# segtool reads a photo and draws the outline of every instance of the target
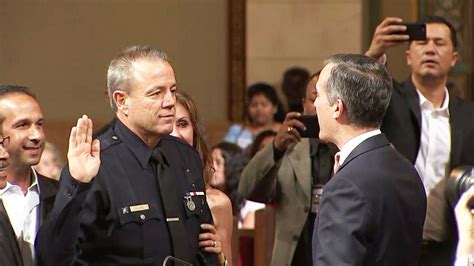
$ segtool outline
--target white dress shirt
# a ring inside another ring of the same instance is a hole
[[[36,174],[32,168],[32,181],[25,196],[19,186],[7,182],[6,188],[0,189],[0,195],[12,226],[16,235],[24,265],[34,265],[34,244],[39,222],[39,206],[40,200],[39,193],[40,193]]]
[[[449,104],[449,94],[445,87],[445,98],[441,107],[437,108],[429,101],[417,90],[419,96],[421,113],[421,133],[420,146],[415,163],[415,167],[419,174],[423,182],[428,197],[431,189],[435,187],[437,183],[449,174],[449,165],[451,146],[451,131],[449,119],[450,118],[448,106]]]
[[[367,139],[376,135],[381,134],[381,132],[378,128],[377,130],[373,130],[362,134],[351,139],[343,146],[339,153],[340,158],[339,159],[339,165],[342,165],[352,151],[360,144]]]

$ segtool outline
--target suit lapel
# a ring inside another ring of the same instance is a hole
[[[463,140],[463,134],[462,130],[464,126],[463,123],[463,115],[462,117],[463,112],[461,109],[461,102],[457,99],[453,97],[450,97],[449,108],[450,121],[451,133],[451,148],[450,165],[457,165],[460,160]]]
[[[292,152],[288,152],[288,158],[290,162],[293,167],[296,177],[296,179],[304,192],[305,198],[305,202],[310,201],[311,185],[312,179],[311,170],[310,149],[309,139],[302,139],[301,142],[296,143],[293,148],[295,150]]]
[[[361,143],[353,150],[352,151],[340,167],[339,170],[340,171],[351,161],[360,155],[361,155],[375,149],[385,146],[390,145],[387,139],[384,134],[380,134],[369,138],[365,140]]]
[[[412,113],[416,119],[417,123],[417,128],[421,128],[421,113],[419,100],[419,96],[413,83],[411,79],[411,77],[409,77],[406,81],[405,79],[404,85],[399,87],[401,91],[401,93],[407,101],[407,102]]]
[[[9,224],[7,225],[11,225],[9,220],[7,212],[3,204],[3,202],[1,198],[0,199],[0,215],[1,217],[0,222],[3,223],[5,222]]]
[[[0,241],[0,245],[6,245],[7,247],[13,254],[8,255],[12,256],[16,263],[16,265],[23,265],[23,263],[15,233],[11,225],[8,215],[4,206],[1,197],[0,200],[0,228],[0,234],[1,236]],[[2,235],[1,232],[5,232],[6,235]]]

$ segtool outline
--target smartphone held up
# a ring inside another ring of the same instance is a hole
[[[300,121],[305,125],[306,129],[307,130],[303,130],[298,128],[297,129],[299,133],[302,138],[318,138],[319,134],[319,126],[318,119],[316,115],[302,115],[298,117],[295,118]]]
[[[403,35],[405,34],[409,36],[409,40],[412,41],[422,40],[426,40],[426,25],[425,23],[413,22],[403,22],[399,24],[402,25],[406,26],[406,31],[392,33],[395,34],[399,35]]]

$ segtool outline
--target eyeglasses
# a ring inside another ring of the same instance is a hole
[[[0,137],[0,147],[5,148],[3,149],[7,149],[9,147],[10,141],[10,137],[8,136],[4,137]]]

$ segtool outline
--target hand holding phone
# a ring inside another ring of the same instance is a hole
[[[292,143],[300,141],[302,137],[310,137],[314,138],[318,137],[319,132],[318,128],[319,128],[318,122],[316,116],[308,116],[302,115],[298,112],[290,112],[286,114],[285,120],[282,124],[275,137],[273,143],[274,148],[280,152],[284,152],[288,147]]]
[[[373,58],[378,59],[384,54],[386,53],[389,48],[397,46],[407,42],[411,40],[426,39],[426,25],[418,23],[404,22],[401,18],[393,17],[387,17],[376,27],[370,46],[365,55]]]
[[[302,115],[298,117],[295,118],[300,121],[305,125],[306,129],[307,130],[303,130],[299,128],[296,128],[302,138],[318,138],[319,134],[319,126],[318,119],[316,115]]]
[[[425,23],[413,22],[403,22],[398,25],[402,25],[406,26],[406,30],[402,32],[396,32],[392,34],[402,35],[405,34],[409,36],[409,40],[411,41],[418,40],[426,40],[426,25]]]

